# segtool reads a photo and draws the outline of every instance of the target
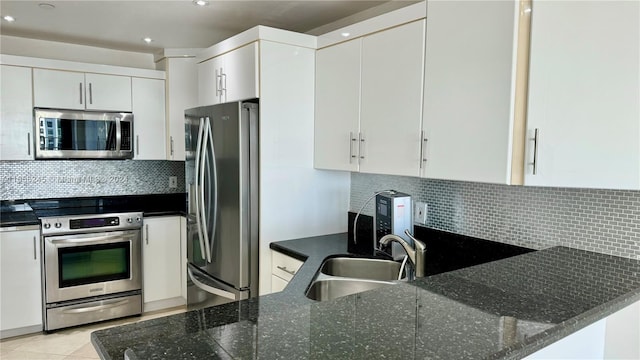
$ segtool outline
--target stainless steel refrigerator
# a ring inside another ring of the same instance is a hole
[[[189,310],[258,296],[258,238],[259,188],[258,103],[254,101],[228,103],[190,109],[185,111],[185,144],[186,152],[185,173],[188,196],[187,237],[187,301]]]

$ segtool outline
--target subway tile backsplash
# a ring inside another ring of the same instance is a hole
[[[48,160],[44,161],[0,161],[0,200],[51,198],[124,195],[175,193],[185,192],[184,171],[184,162],[160,161],[102,160]],[[176,176],[178,181],[178,188],[169,188],[169,176]]]
[[[459,234],[537,249],[560,245],[640,260],[640,191],[530,187],[426,179],[394,176],[351,173],[351,188],[350,211],[358,211],[367,199],[380,190],[392,189],[411,194],[413,201],[423,201],[428,203],[428,218],[426,226]],[[373,199],[363,210],[364,214],[373,215]]]

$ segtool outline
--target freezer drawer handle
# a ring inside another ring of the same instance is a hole
[[[277,265],[279,266],[275,266],[279,269],[291,275],[295,275],[296,273],[295,271],[289,270],[285,267],[287,266],[281,266]]]
[[[207,285],[200,281],[196,279],[191,269],[187,269],[190,280],[199,288],[212,294],[227,298],[233,300],[237,300],[237,296],[233,293]]]

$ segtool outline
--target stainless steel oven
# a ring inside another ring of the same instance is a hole
[[[45,330],[49,330],[142,313],[141,233],[142,213],[123,213],[117,214],[83,215],[60,217],[42,218],[43,261]]]

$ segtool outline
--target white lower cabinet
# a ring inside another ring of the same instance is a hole
[[[143,280],[143,295],[145,312],[176,306],[183,305],[184,301],[182,294],[182,280],[181,231],[180,216],[166,216],[164,217],[145,217],[142,234]]]
[[[273,250],[271,251],[272,259],[271,292],[279,292],[283,290],[301,267],[303,262],[294,258]]]
[[[42,318],[42,299],[40,237],[39,225],[19,228],[0,228],[0,338],[21,335],[41,331],[43,323]]]

